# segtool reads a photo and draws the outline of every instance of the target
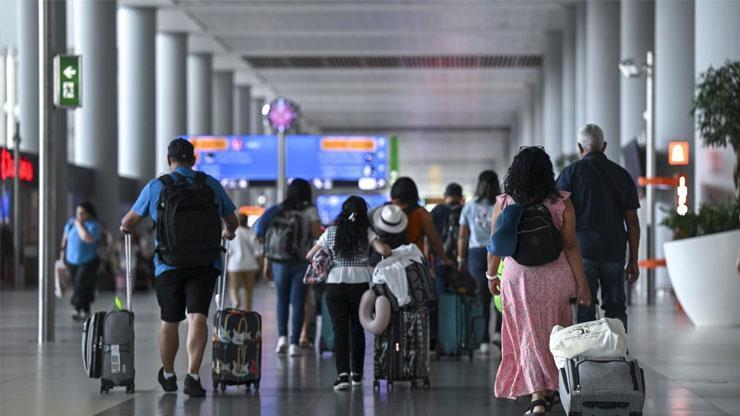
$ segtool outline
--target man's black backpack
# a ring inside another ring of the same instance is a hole
[[[453,259],[457,258],[457,243],[460,227],[460,219],[463,207],[464,206],[459,204],[457,205],[451,206],[442,229],[442,233],[441,237],[445,253],[448,258]]]
[[[517,229],[517,244],[516,251],[512,257],[520,264],[526,266],[540,266],[552,262],[558,258],[562,250],[563,245],[561,233],[554,225],[550,211],[543,204],[531,204],[523,206],[522,214]]]
[[[194,181],[190,183],[185,177],[178,174],[164,175],[157,179],[164,185],[157,206],[156,237],[158,243],[156,251],[160,258],[165,264],[176,267],[195,267],[211,265],[221,254],[221,219],[213,190],[206,183],[206,175],[197,171]]]
[[[281,207],[279,213],[271,220],[266,232],[264,247],[264,255],[272,261],[285,262],[305,259],[304,258],[307,252],[305,240],[308,230],[304,230],[302,217],[300,210],[289,209]]]

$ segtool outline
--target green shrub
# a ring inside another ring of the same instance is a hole
[[[664,210],[668,215],[660,224],[672,230],[676,239],[688,238],[712,234],[740,229],[740,197],[733,201],[723,204],[702,204],[698,213],[690,212],[683,216],[679,216],[675,209],[668,210]]]

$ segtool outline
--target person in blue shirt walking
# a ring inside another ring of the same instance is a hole
[[[73,281],[73,295],[70,302],[76,310],[72,317],[76,320],[85,320],[90,314],[90,306],[93,301],[97,277],[99,262],[97,254],[97,247],[102,235],[101,227],[97,220],[96,210],[91,202],[82,202],[77,206],[75,217],[70,218],[65,227],[62,242],[62,251],[61,255],[69,270]]]
[[[159,369],[158,380],[165,392],[177,391],[177,382],[174,370],[174,361],[179,346],[178,325],[187,315],[188,325],[187,350],[189,359],[188,373],[185,379],[184,393],[196,397],[206,396],[200,381],[199,372],[208,336],[207,318],[211,300],[217,279],[223,266],[220,254],[217,249],[205,265],[178,266],[166,263],[164,259],[172,259],[174,248],[163,246],[162,237],[158,231],[154,258],[155,268],[155,289],[161,312],[161,324],[159,336],[160,354],[163,366]],[[192,170],[195,161],[194,146],[188,141],[179,137],[168,145],[168,165],[171,173],[151,181],[144,187],[132,208],[122,220],[121,232],[130,233],[142,219],[149,217],[157,224],[159,214],[167,211],[165,204],[171,203],[172,198],[161,198],[172,186],[186,182],[191,186],[206,192],[206,198],[214,198],[216,214],[211,217],[205,217],[206,222],[213,221],[220,233],[222,219],[226,226],[222,234],[223,238],[233,239],[239,222],[235,213],[236,208],[218,181],[212,177]],[[174,229],[178,235],[189,235],[192,243],[198,244],[197,240],[208,240],[213,238],[212,230],[203,230],[204,236],[192,235],[194,229],[201,229],[203,220],[192,220],[192,211],[174,211],[184,216],[173,224],[188,223],[188,229]],[[203,253],[197,252],[190,257],[200,257]],[[207,187],[197,188],[201,180]],[[162,218],[163,224],[168,220]]]

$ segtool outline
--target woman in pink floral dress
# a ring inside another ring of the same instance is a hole
[[[549,336],[554,325],[569,326],[572,322],[572,315],[569,299],[575,296],[581,304],[591,304],[591,295],[583,268],[583,263],[575,232],[575,216],[569,193],[558,191],[555,184],[553,167],[549,157],[542,148],[528,147],[521,150],[514,159],[504,183],[504,195],[499,196],[493,214],[494,226],[499,215],[509,203],[542,204],[550,211],[555,226],[560,229],[563,241],[563,250],[557,260],[541,266],[531,267],[520,265],[510,257],[505,259],[504,272],[500,283],[495,278],[501,258],[492,254],[488,257],[488,269],[489,287],[493,293],[501,292],[503,304],[502,349],[502,361],[496,376],[494,393],[496,397],[515,399],[522,396],[532,395],[531,405],[526,414],[544,415],[557,399],[555,392],[558,387],[558,371],[549,349]]]

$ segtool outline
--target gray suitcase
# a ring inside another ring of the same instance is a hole
[[[131,262],[131,235],[125,234],[126,276],[126,309],[94,313],[83,325],[82,343],[83,363],[88,377],[101,379],[100,393],[106,393],[117,386],[126,387],[127,394],[135,392],[134,345],[134,315],[131,309],[132,277]]]
[[[559,393],[566,416],[641,416],[645,399],[645,389],[644,372],[637,361],[628,357],[610,357],[606,358],[592,357],[578,357],[567,360],[565,368],[560,369],[560,386]],[[577,319],[577,304],[575,299],[570,299],[573,310],[574,324]],[[596,312],[599,318],[598,302],[596,302]]]
[[[563,406],[567,415],[572,416],[641,416],[645,398],[645,390],[644,373],[636,360],[625,358],[578,358],[567,360],[566,367],[560,370],[560,395]]]

